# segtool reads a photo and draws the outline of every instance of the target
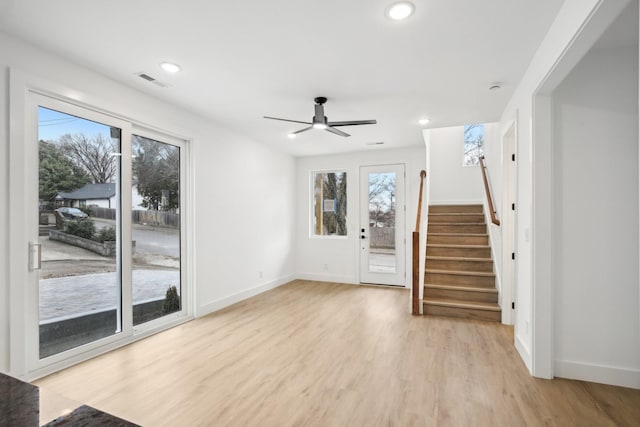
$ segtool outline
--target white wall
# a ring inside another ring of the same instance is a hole
[[[547,377],[553,375],[553,346],[551,342],[553,337],[552,311],[553,301],[548,265],[543,265],[537,260],[534,266],[534,248],[544,250],[550,245],[549,230],[550,213],[539,210],[540,204],[534,205],[534,190],[538,189],[537,195],[554,184],[548,182],[553,171],[546,165],[537,168],[534,182],[534,155],[546,154],[537,150],[548,136],[535,134],[542,119],[533,117],[534,95],[544,86],[557,84],[571,69],[599,36],[625,5],[628,1],[604,0],[565,0],[559,13],[533,58],[525,74],[519,83],[500,120],[500,134],[504,134],[516,120],[517,183],[516,268],[516,293],[515,342],[518,351],[527,366],[535,375]],[[534,212],[537,223],[534,230]],[[544,253],[536,251],[536,257]],[[537,145],[532,145],[535,137]],[[534,310],[538,314],[533,317]],[[534,349],[534,334],[536,343]]]
[[[411,233],[415,225],[420,170],[425,169],[426,159],[424,146],[415,149],[373,150],[334,155],[297,158],[296,172],[297,192],[296,225],[296,271],[299,277],[310,280],[331,281],[347,283],[359,283],[359,197],[359,166],[404,163],[406,176],[406,237],[407,277],[406,286],[410,287]],[[309,221],[311,216],[310,172],[319,170],[345,170],[347,174],[347,238],[311,238]]]
[[[554,207],[553,227],[554,233],[554,331],[555,375],[559,376],[640,387],[640,351],[638,247],[638,47],[592,49],[553,93],[554,131],[553,147]]]
[[[559,13],[532,60],[525,74],[515,90],[501,117],[500,124],[502,135],[506,132],[513,121],[517,119],[517,159],[517,222],[516,237],[517,245],[515,249],[518,259],[516,266],[516,286],[515,341],[516,347],[528,368],[533,371],[533,359],[532,348],[533,344],[532,327],[533,294],[532,271],[532,185],[532,96],[563,53],[583,24],[588,18],[599,0],[566,0]]]
[[[482,179],[479,166],[463,167],[464,130],[462,126],[433,129],[430,130],[430,146],[431,160],[429,173],[431,178],[430,189],[430,203],[435,204],[448,204],[481,203],[483,195]]]
[[[260,143],[230,132],[208,120],[167,104],[0,33],[0,97],[3,101],[0,108],[0,204],[8,206],[10,165],[8,161],[10,148],[8,124],[10,113],[8,91],[10,67],[70,88],[65,94],[83,102],[188,139],[191,157],[191,181],[193,185],[193,211],[188,216],[195,235],[193,262],[195,270],[191,279],[195,285],[195,314],[201,315],[243,298],[285,282],[294,277],[294,225],[296,220],[295,193],[295,161],[293,157],[275,151]],[[7,209],[0,209],[0,292],[0,371],[7,371],[9,366],[9,291],[25,283],[9,283],[8,248],[9,221]]]

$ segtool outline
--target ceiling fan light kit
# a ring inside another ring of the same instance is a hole
[[[324,114],[324,105],[327,101],[327,97],[316,97],[314,100],[314,115],[311,122],[307,122],[295,120],[264,116],[263,117],[267,119],[283,121],[304,124],[309,126],[289,134],[289,138],[294,138],[298,134],[313,129],[325,130],[331,133],[344,137],[349,137],[349,134],[338,129],[335,127],[361,125],[376,124],[377,120],[358,120],[346,121],[330,122]]]

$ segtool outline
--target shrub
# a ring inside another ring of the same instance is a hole
[[[65,232],[83,238],[88,239],[92,239],[95,233],[95,226],[93,220],[89,219],[82,219],[80,220],[71,220],[65,221]]]
[[[162,314],[165,315],[170,313],[175,312],[180,310],[180,299],[177,290],[176,286],[172,286],[167,290],[165,299],[162,310]]]
[[[114,227],[105,227],[98,231],[93,238],[95,240],[102,243],[102,242],[109,241],[116,241],[116,231]]]

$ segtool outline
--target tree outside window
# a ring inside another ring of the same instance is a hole
[[[319,236],[347,236],[347,224],[346,220],[347,212],[347,179],[346,172],[315,172],[313,175],[313,214],[312,235]]]
[[[474,166],[479,164],[479,158],[483,155],[484,139],[484,124],[472,124],[464,126],[464,151],[463,166]]]

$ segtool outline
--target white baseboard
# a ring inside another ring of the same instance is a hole
[[[344,276],[324,274],[306,273],[296,274],[296,278],[302,280],[318,281],[325,282],[341,283],[350,284],[358,284],[360,283],[351,276]]]
[[[515,347],[530,373],[532,373],[532,356],[530,351],[523,341],[522,341],[520,337],[516,335],[515,338]]]
[[[636,369],[622,368],[571,361],[561,360],[555,360],[554,367],[554,377],[564,378],[599,383],[631,388],[640,389],[640,370]]]
[[[222,309],[236,303],[285,284],[296,279],[295,274],[291,274],[282,277],[236,293],[219,299],[202,305],[197,308],[196,317],[200,317]]]

